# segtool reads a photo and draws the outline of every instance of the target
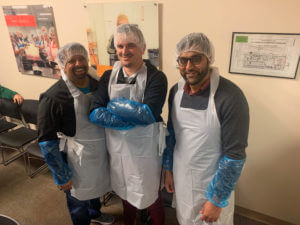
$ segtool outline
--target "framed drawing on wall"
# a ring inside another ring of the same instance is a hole
[[[231,55],[230,58],[229,73],[241,74],[282,78],[295,79],[299,63],[300,55],[300,34],[284,33],[257,33],[233,32],[232,37]]]

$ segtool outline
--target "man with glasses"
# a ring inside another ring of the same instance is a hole
[[[230,81],[220,76],[217,68],[211,66],[214,60],[214,49],[208,38],[202,33],[191,33],[183,38],[177,45],[176,49],[178,66],[182,79],[170,89],[169,102],[169,112],[168,127],[169,135],[166,140],[167,144],[163,158],[163,165],[165,172],[165,189],[171,193],[175,192],[176,202],[177,219],[181,225],[188,225],[192,224],[199,225],[209,223],[222,225],[233,224],[234,200],[233,190],[242,170],[246,157],[245,150],[247,143],[249,124],[249,110],[246,98],[238,87]]]

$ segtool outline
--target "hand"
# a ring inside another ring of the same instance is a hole
[[[164,170],[165,172],[165,180],[164,185],[168,193],[174,193],[175,191],[173,176],[172,172],[168,170]]]
[[[207,201],[204,205],[201,211],[200,212],[202,215],[200,219],[203,221],[208,222],[216,222],[221,214],[222,208],[216,206],[212,203],[209,201]]]
[[[57,186],[59,189],[64,191],[69,190],[72,188],[72,180],[69,181],[65,184],[61,185],[57,185]]]
[[[23,100],[24,100],[22,96],[18,94],[15,94],[13,98],[14,103],[16,103],[20,105],[21,103],[22,105]]]

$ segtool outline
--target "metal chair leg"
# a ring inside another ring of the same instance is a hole
[[[5,159],[3,164],[6,166],[10,164],[12,162],[23,156],[25,153],[26,152],[21,152],[19,153],[7,160],[5,162]]]
[[[47,164],[45,164],[43,165],[36,170],[35,170],[32,174],[30,170],[30,176],[29,174],[30,178],[32,178],[40,172],[45,169],[48,168]]]

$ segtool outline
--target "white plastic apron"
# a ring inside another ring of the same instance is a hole
[[[106,147],[105,134],[104,129],[94,124],[89,121],[90,94],[85,94],[80,91],[67,79],[66,75],[62,73],[62,76],[70,92],[74,99],[74,104],[76,119],[76,133],[74,137],[60,136],[60,149],[64,149],[67,154],[68,165],[69,165],[73,173],[72,181],[73,185],[71,191],[71,195],[80,200],[86,200],[99,197],[111,190],[108,160],[108,156]]]
[[[158,153],[159,149],[159,137],[160,123],[155,123],[147,126],[137,126],[133,129],[121,131],[110,129],[106,129],[106,133],[107,145],[110,156],[110,160],[111,182],[112,188],[120,197],[139,209],[143,209],[148,207],[154,203],[157,199],[158,195],[161,167],[161,158]],[[117,84],[117,79],[118,73],[121,68],[120,62],[116,62],[112,71],[109,83],[109,96],[111,100],[117,97],[124,97],[135,101],[142,102],[147,78],[147,69],[145,65],[141,68],[137,75],[135,84]]]
[[[220,216],[217,222],[213,223],[207,223],[200,220],[201,214],[199,213],[207,199],[205,196],[205,192],[209,183],[210,183],[216,173],[221,155],[221,131],[214,100],[214,96],[219,83],[218,68],[212,68],[210,80],[210,94],[207,110],[198,110],[187,108],[181,108],[180,106],[184,90],[183,90],[185,82],[183,79],[178,82],[178,90],[174,98],[172,110],[172,119],[174,127],[176,140],[176,145],[174,151],[174,162],[173,171],[176,196],[176,208],[178,221],[182,225],[200,225],[204,224],[225,225],[233,224],[234,200],[234,193],[232,193],[228,206],[223,208]]]

